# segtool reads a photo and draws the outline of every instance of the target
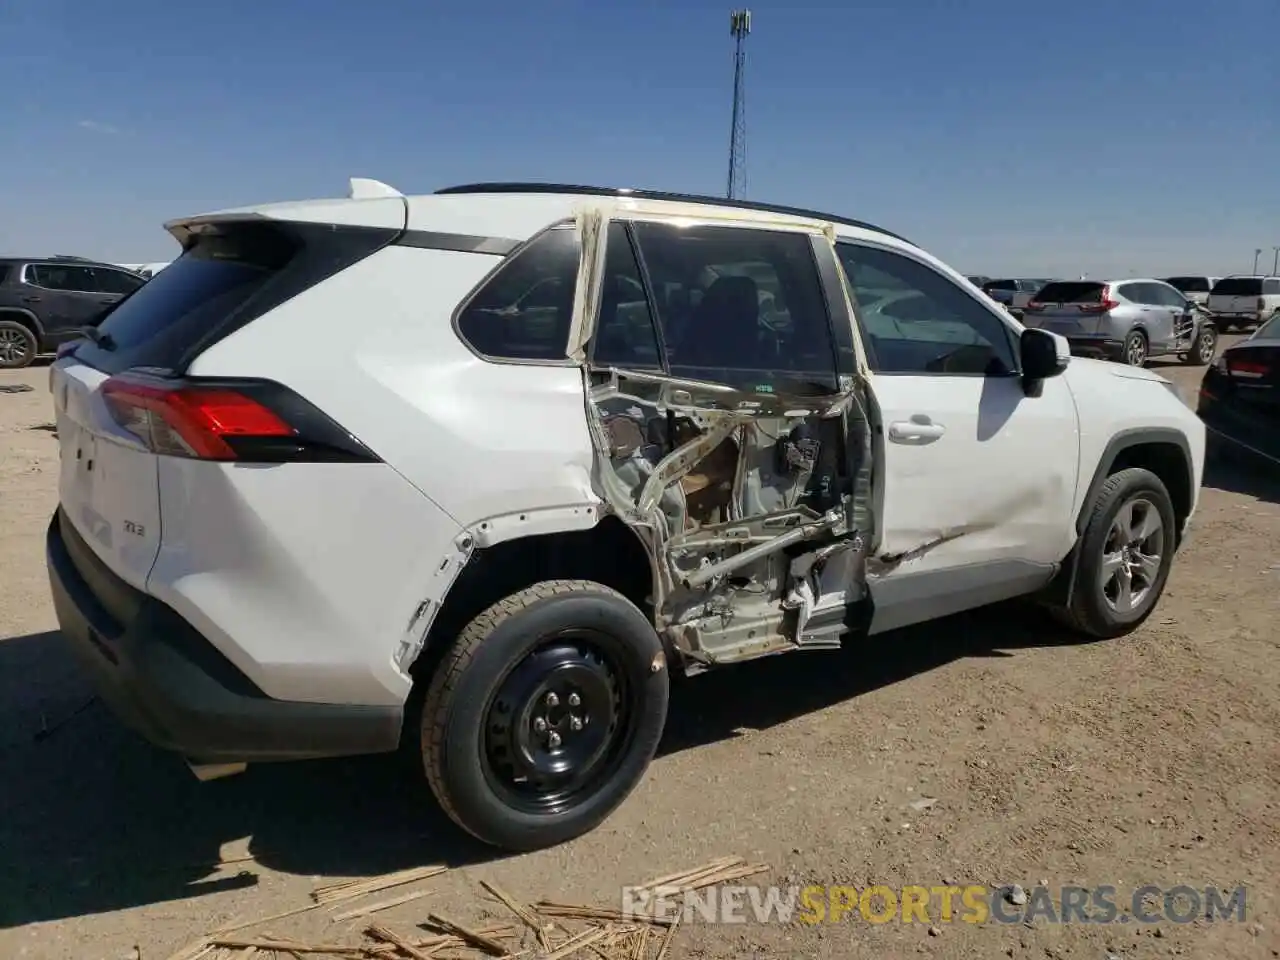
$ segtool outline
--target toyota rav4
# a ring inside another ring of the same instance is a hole
[[[1072,357],[1061,336],[1021,325],[957,273],[911,242],[870,224],[797,209],[668,194],[539,184],[480,184],[409,198],[376,181],[353,179],[349,198],[258,206],[169,223],[184,252],[53,363],[50,379],[61,451],[60,502],[48,530],[48,563],[59,624],[117,714],[157,745],[179,753],[204,777],[254,762],[414,749],[445,812],[486,843],[523,850],[562,842],[597,826],[636,786],[660,743],[672,671],[686,675],[769,655],[865,643],[868,636],[1012,597],[1035,597],[1085,636],[1118,637],[1151,615],[1198,501],[1205,429],[1164,378],[1146,370]]]

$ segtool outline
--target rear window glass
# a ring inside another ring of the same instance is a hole
[[[1184,293],[1209,293],[1210,287],[1207,277],[1180,276],[1168,278],[1165,282]]]
[[[1213,295],[1246,296],[1256,296],[1261,295],[1263,287],[1262,279],[1255,277],[1235,277],[1221,279],[1211,290]]]
[[[1096,282],[1055,282],[1047,284],[1038,294],[1037,300],[1044,303],[1100,303],[1104,285]]]
[[[1009,280],[998,280],[987,283],[987,290],[1003,290],[1012,291],[1017,290],[1018,284],[1016,280],[1007,279]]]
[[[1253,336],[1253,339],[1280,339],[1280,314],[1277,314],[1260,326]]]
[[[273,231],[245,229],[226,236],[206,236],[147,283],[140,285],[108,312],[99,324],[99,330],[110,337],[110,347],[89,342],[77,350],[77,358],[101,369],[113,371],[136,365],[171,367],[216,326],[240,308],[288,264],[299,248],[282,234]]]

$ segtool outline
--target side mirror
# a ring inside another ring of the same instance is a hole
[[[1025,328],[1020,336],[1020,352],[1023,382],[1028,394],[1034,396],[1043,380],[1059,375],[1067,368],[1071,355],[1068,341],[1061,336],[1039,328]]]

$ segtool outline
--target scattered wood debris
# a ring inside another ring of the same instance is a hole
[[[329,904],[353,899],[389,888],[431,878],[445,872],[447,868],[442,866],[429,866],[404,870],[380,877],[338,881],[321,885],[315,888],[312,895],[314,901],[319,904]]]
[[[429,936],[408,936],[380,923],[371,923],[360,932],[360,942],[310,941],[264,933],[256,936],[234,935],[236,931],[324,907],[348,903],[374,893],[435,877],[447,869],[436,865],[405,870],[380,877],[334,881],[317,886],[312,893],[313,902],[280,914],[227,925],[176,953],[169,960],[242,960],[289,957],[299,960],[442,960],[478,956],[536,960],[582,960],[589,955],[605,960],[668,960],[680,920],[679,914],[668,917],[643,910],[644,903],[741,880],[767,871],[769,867],[736,857],[723,857],[694,868],[655,878],[637,887],[642,908],[635,916],[613,907],[540,900],[530,905],[488,880],[479,885],[520,922],[515,924],[466,925],[435,910],[419,925]],[[352,920],[416,901],[432,892],[426,887],[373,903],[354,906],[331,915],[331,921]]]

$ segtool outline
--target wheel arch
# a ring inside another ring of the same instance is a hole
[[[42,323],[34,313],[24,308],[4,306],[0,308],[0,321],[7,320],[21,323],[33,332],[42,342],[45,334]]]
[[[1169,492],[1175,512],[1175,549],[1180,545],[1185,522],[1191,511],[1195,489],[1193,461],[1190,446],[1184,434],[1173,428],[1142,427],[1119,431],[1104,448],[1077,512],[1075,523],[1076,540],[1053,580],[1046,588],[1040,599],[1055,605],[1070,603],[1080,561],[1079,546],[1094,502],[1107,478],[1120,470],[1137,467],[1149,470],[1162,480]]]
[[[654,568],[648,550],[634,530],[612,514],[599,515],[598,522],[584,528],[540,532],[488,541],[477,535],[476,548],[449,589],[429,629],[422,649],[409,670],[418,688],[424,685],[453,639],[477,615],[497,601],[537,582],[555,579],[591,580],[613,588],[633,603],[652,621],[653,613]]]

